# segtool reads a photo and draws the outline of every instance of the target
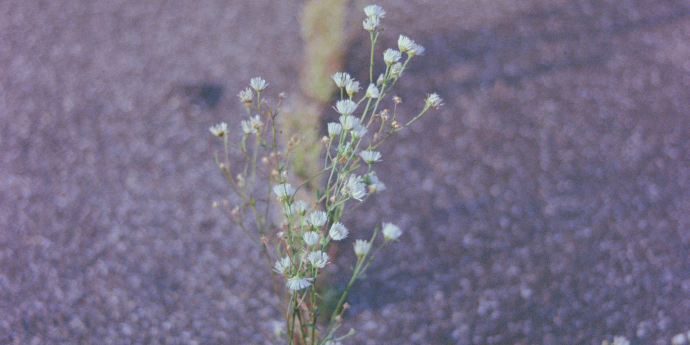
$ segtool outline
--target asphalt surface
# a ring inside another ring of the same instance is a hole
[[[407,34],[427,49],[399,82],[400,118],[412,118],[427,92],[438,92],[447,103],[386,144],[377,174],[389,188],[346,222],[354,238],[366,236],[380,221],[393,221],[406,231],[399,241],[383,251],[366,280],[355,285],[344,327],[359,330],[346,344],[597,344],[621,334],[636,344],[669,344],[672,336],[690,329],[690,4],[684,1],[484,1],[380,1],[387,12],[383,43],[393,47],[398,34]],[[279,317],[265,263],[252,243],[210,204],[230,195],[212,160],[220,145],[206,128],[218,122],[238,123],[245,113],[235,94],[257,75],[269,81],[268,97],[275,100],[279,92],[296,93],[301,51],[298,1],[42,1],[0,1],[0,344],[268,344]],[[367,37],[363,31],[349,44],[346,70],[364,80],[361,64],[368,58]],[[331,269],[334,284],[343,286],[353,256],[349,242],[340,247]],[[350,17],[359,26],[361,5],[352,3]]]

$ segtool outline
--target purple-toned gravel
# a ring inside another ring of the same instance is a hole
[[[359,330],[346,344],[597,344],[623,334],[634,344],[669,344],[672,336],[690,329],[690,5],[686,1],[618,0],[385,1],[379,2],[387,12],[381,48],[394,47],[398,34],[406,34],[427,49],[398,83],[398,119],[411,119],[422,106],[425,93],[438,92],[446,103],[383,146],[377,174],[389,189],[370,200],[357,216],[344,220],[352,234],[340,247],[331,269],[333,282],[342,287],[354,258],[351,242],[369,235],[377,223],[394,222],[405,231],[400,240],[380,253],[366,279],[353,287],[343,330]],[[244,111],[236,95],[252,77],[261,76],[271,84],[265,93],[274,102],[279,92],[296,95],[302,53],[297,1],[28,0],[0,2],[0,344],[268,344],[279,316],[267,266],[256,247],[210,204],[230,195],[212,156],[222,148],[207,128],[223,120],[238,138]],[[363,81],[368,73],[359,67],[368,60],[368,34],[358,29],[363,16],[352,4],[351,25],[357,27],[348,48],[347,71]],[[325,121],[338,115],[328,107]]]

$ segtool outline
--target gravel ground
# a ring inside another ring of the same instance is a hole
[[[632,344],[669,344],[673,335],[690,330],[690,5],[683,1],[622,0],[614,1],[575,0],[567,1],[412,0],[379,2],[388,12],[384,42],[392,46],[399,32],[410,36],[428,49],[399,83],[403,117],[413,116],[426,92],[438,92],[447,104],[387,144],[378,174],[389,188],[347,225],[365,235],[378,221],[394,221],[406,231],[399,243],[384,250],[365,281],[356,284],[345,326],[360,330],[348,344],[597,344],[618,334],[630,338]],[[31,0],[0,2],[0,344],[266,344],[278,315],[270,289],[270,277],[255,247],[210,206],[228,193],[211,155],[220,148],[206,128],[218,121],[237,122],[244,113],[235,95],[255,75],[268,79],[271,92],[295,93],[301,53],[297,1],[235,1]],[[364,34],[354,38],[348,50],[348,71],[356,73],[368,53]],[[342,285],[353,254],[346,242],[333,266],[335,282]],[[353,3],[352,20],[361,20]]]

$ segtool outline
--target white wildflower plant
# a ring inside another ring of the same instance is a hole
[[[216,157],[216,163],[240,201],[236,206],[223,201],[227,215],[257,246],[270,264],[269,269],[284,318],[284,325],[278,335],[288,344],[307,344],[314,345],[337,344],[355,332],[340,333],[348,292],[355,281],[362,278],[380,249],[403,236],[403,229],[391,223],[384,223],[369,232],[370,238],[351,240],[351,233],[359,236],[360,229],[351,232],[343,223],[360,204],[385,189],[374,168],[383,158],[378,148],[396,132],[409,126],[429,110],[440,107],[444,102],[435,92],[420,98],[418,114],[404,120],[396,115],[402,100],[398,97],[388,97],[412,58],[423,54],[424,48],[405,35],[398,38],[398,47],[384,50],[383,60],[375,48],[379,36],[383,31],[382,20],[387,14],[379,5],[365,7],[366,18],[363,24],[370,37],[371,47],[366,94],[359,94],[361,84],[344,71],[331,76],[341,95],[333,105],[334,115],[339,115],[339,121],[327,124],[327,135],[323,140],[323,164],[319,172],[303,181],[297,181],[292,158],[299,154],[301,138],[291,140],[282,146],[276,118],[280,115],[284,94],[279,94],[277,104],[272,107],[264,95],[269,85],[263,78],[251,78],[249,85],[237,94],[246,109],[246,117],[238,122],[244,134],[238,143],[229,143],[228,126],[225,122],[209,127],[210,132],[223,140],[224,158]],[[352,268],[352,275],[331,313],[321,320],[316,317],[326,309],[321,308],[324,270],[333,264],[329,249],[336,242],[352,243],[356,260]],[[321,181],[310,202],[297,200],[310,180]],[[243,166],[231,165],[230,149],[237,149],[247,159]],[[383,73],[374,80],[374,68]],[[389,103],[393,110],[386,109]]]

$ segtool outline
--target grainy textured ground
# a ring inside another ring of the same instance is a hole
[[[428,48],[398,85],[405,104],[401,116],[413,116],[425,92],[438,91],[447,103],[388,144],[378,173],[389,188],[349,225],[364,234],[379,221],[395,221],[407,231],[399,243],[386,249],[365,281],[356,286],[345,325],[360,330],[350,344],[593,344],[624,334],[635,344],[669,344],[672,335],[690,329],[690,20],[690,4],[683,1],[621,0],[481,1],[381,1],[388,12],[384,42],[391,45],[402,32]],[[45,1],[0,2],[0,344],[264,344],[271,333],[271,321],[277,318],[267,272],[257,250],[209,205],[228,194],[211,156],[220,147],[206,129],[218,121],[237,122],[243,112],[234,94],[256,75],[269,79],[271,92],[293,92],[301,57],[297,1]],[[367,51],[364,33],[350,47],[348,70],[355,74]],[[337,261],[343,277],[352,256],[347,243]],[[359,26],[360,14],[354,7],[351,16]]]

